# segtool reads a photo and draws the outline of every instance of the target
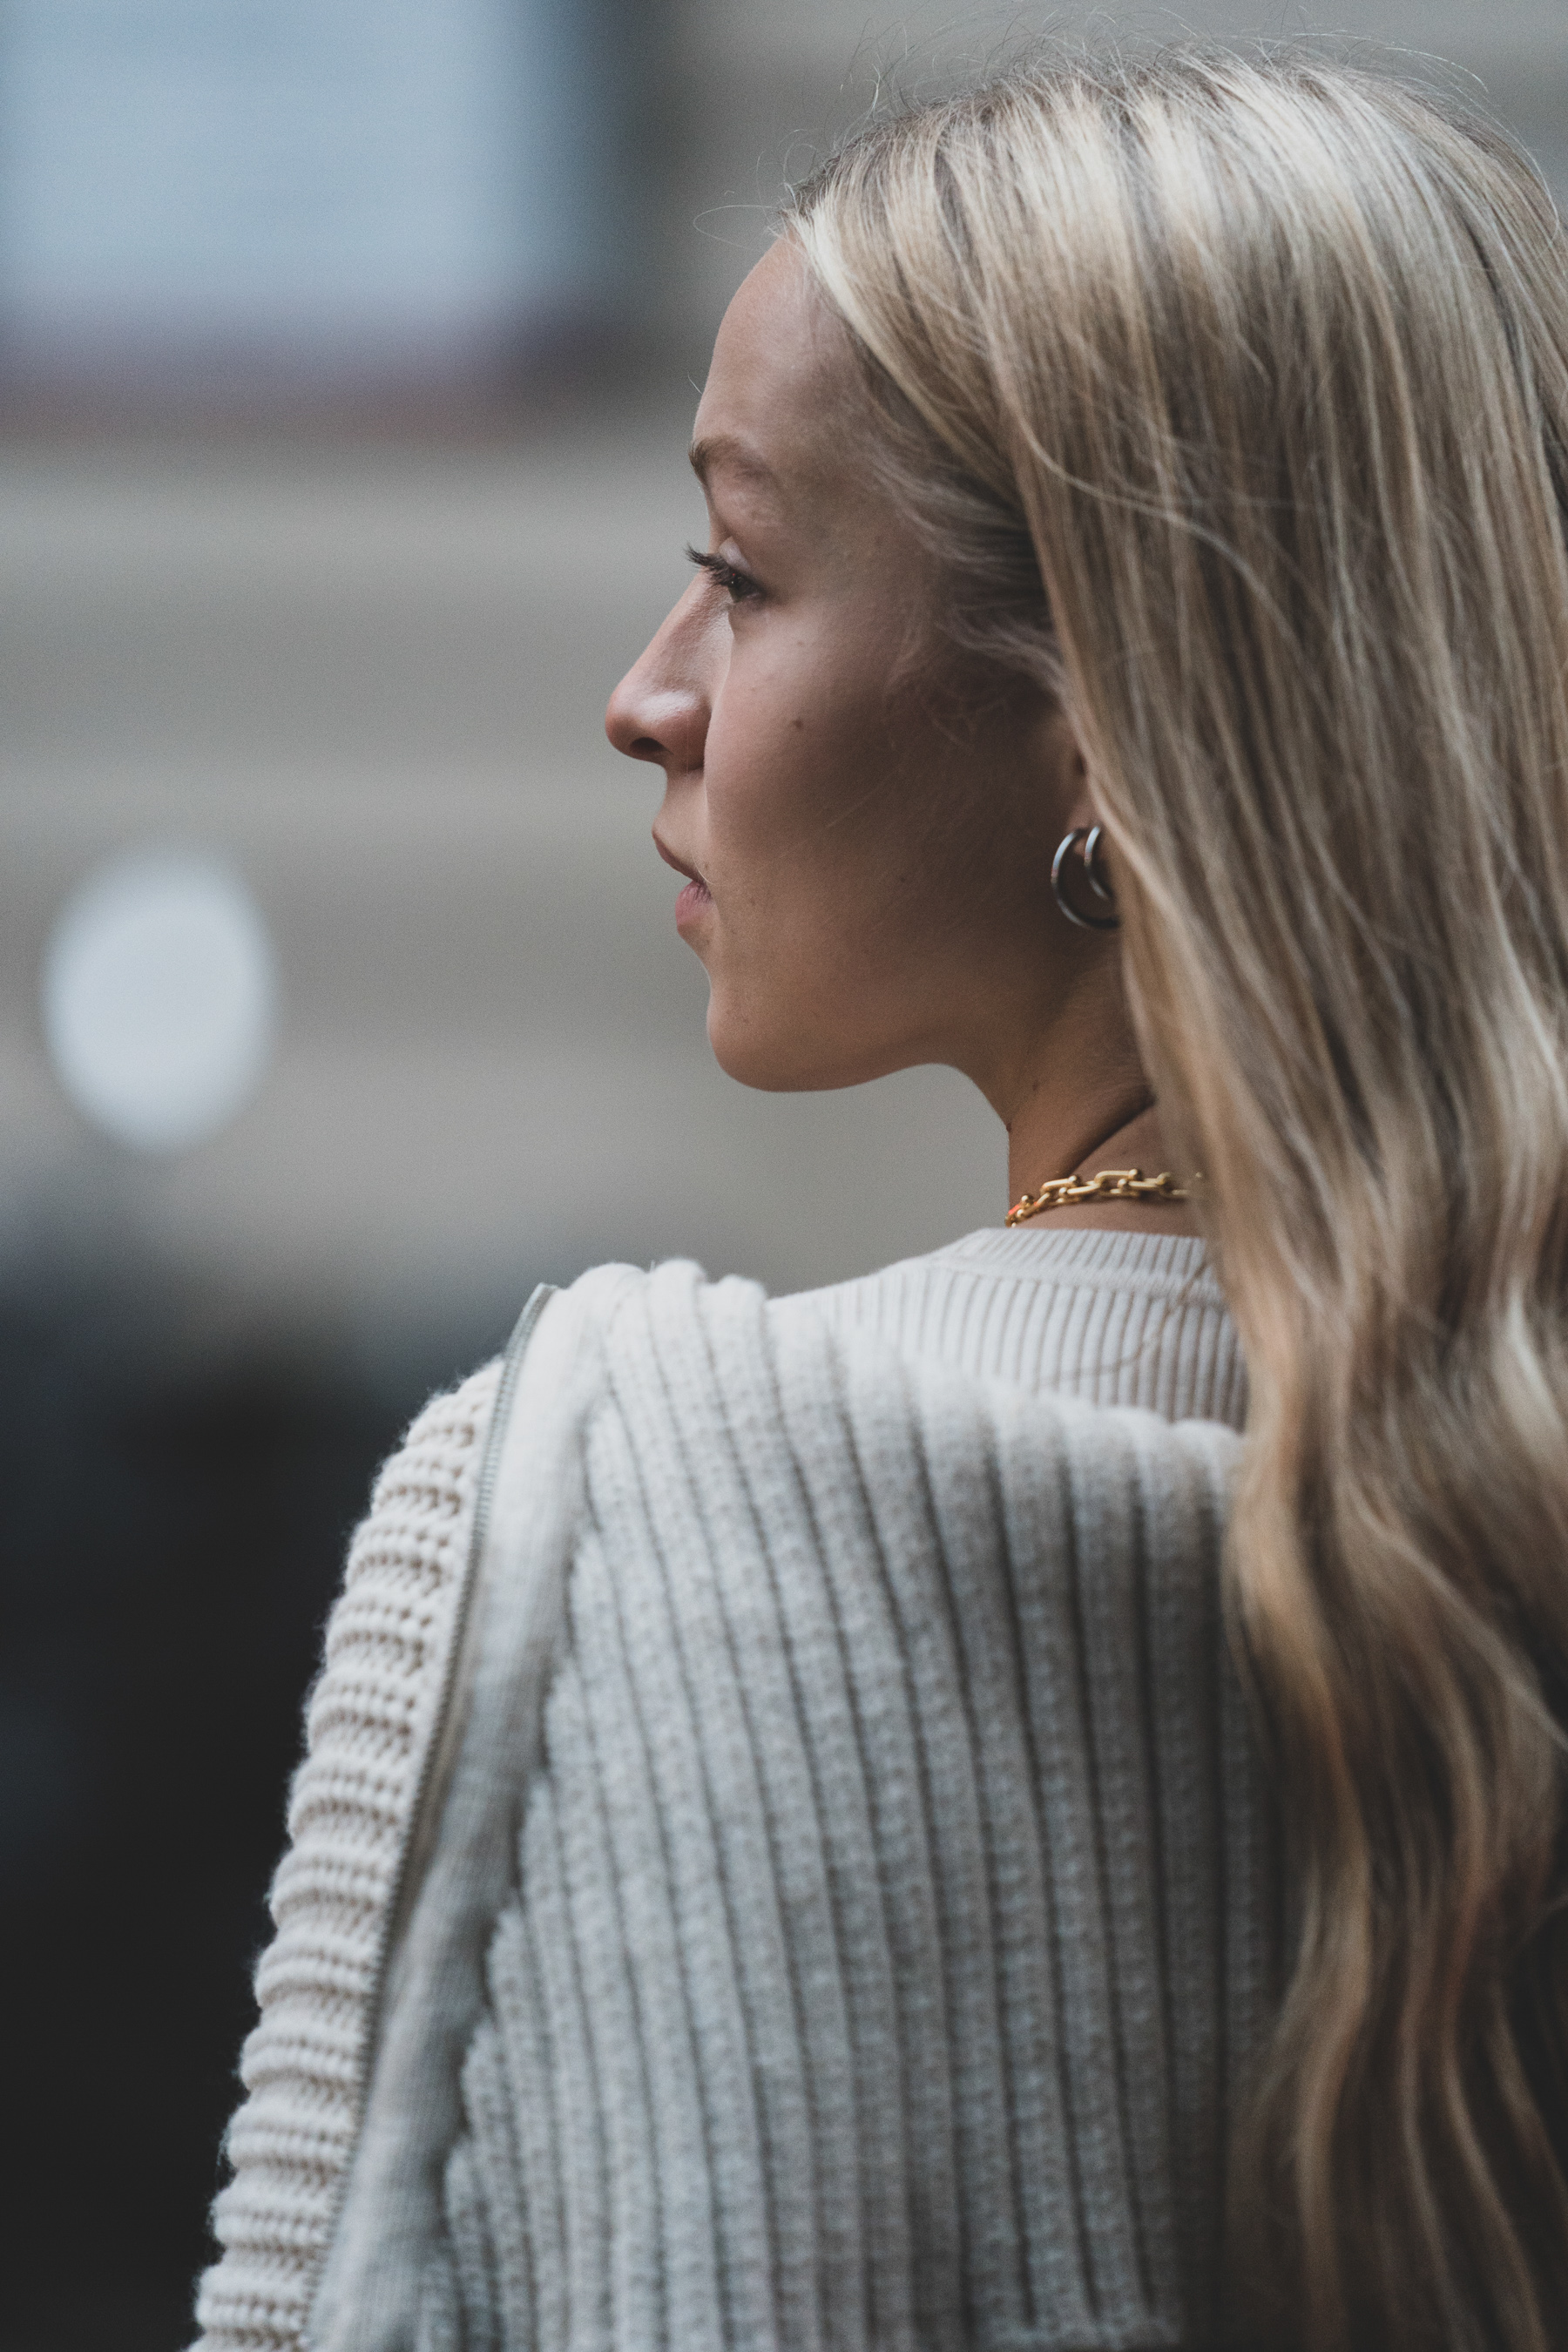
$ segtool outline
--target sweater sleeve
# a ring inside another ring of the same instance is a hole
[[[328,1622],[323,1668],[308,1704],[306,1755],[291,1787],[286,1851],[269,1894],[276,1932],[257,1969],[258,2022],[244,2046],[239,2071],[246,2094],[226,2137],[233,2177],[214,2205],[213,2226],[222,2256],[200,2283],[196,2314],[203,2352],[300,2352],[313,2288],[354,2137],[369,1999],[392,1889],[434,1715],[471,1528],[480,1459],[500,1373],[495,1361],[426,1407],[377,1480],[369,1514],[351,1541],[343,1588]]]

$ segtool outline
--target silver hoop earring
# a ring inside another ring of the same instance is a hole
[[[1089,888],[1105,906],[1114,908],[1114,893],[1102,876],[1100,865],[1103,839],[1102,829],[1099,824],[1087,828],[1076,828],[1065,835],[1056,850],[1051,869],[1051,886],[1058,908],[1066,919],[1076,927],[1091,931],[1109,931],[1121,929],[1120,914],[1097,915],[1081,911],[1070,903],[1064,886],[1064,870],[1069,853],[1081,843],[1081,861]]]

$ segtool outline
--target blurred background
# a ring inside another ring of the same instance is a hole
[[[8,0],[0,13],[0,1872],[8,1996],[3,2105],[23,2165],[9,2191],[0,2352],[172,2352],[184,2342],[300,1714],[346,1538],[374,1466],[425,1395],[498,1346],[531,1286],[599,1260],[682,1254],[788,1288],[831,1280],[999,1218],[1005,1173],[1000,1130],[952,1073],[925,1070],[839,1097],[747,1096],[707,1057],[702,972],[673,932],[674,878],[647,845],[658,779],[611,754],[600,731],[605,698],[683,583],[682,541],[703,528],[682,455],[714,325],[764,237],[770,205],[893,78],[933,88],[1016,42],[1027,12],[923,7],[865,18],[834,0]],[[1447,58],[1471,75],[1568,193],[1568,26],[1558,0],[1370,0],[1325,16],[1189,4],[1183,20],[1214,31],[1342,30]],[[1097,26],[1174,24],[1110,6]]]

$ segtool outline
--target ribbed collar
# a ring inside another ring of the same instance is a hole
[[[1014,1381],[1037,1391],[1048,1388],[1091,1402],[1143,1406],[1172,1419],[1211,1418],[1241,1427],[1246,1407],[1245,1370],[1234,1325],[1202,1240],[1190,1236],[1061,1227],[1044,1230],[984,1228],[932,1252],[833,1287],[776,1303],[775,1312],[808,1308],[826,1315],[841,1330],[858,1329],[909,1354],[938,1358],[967,1374]]]
[[[1092,1286],[1194,1299],[1206,1306],[1224,1307],[1224,1297],[1209,1263],[1206,1244],[1196,1236],[1063,1227],[1021,1226],[980,1229],[930,1254],[929,1261],[1072,1287]]]

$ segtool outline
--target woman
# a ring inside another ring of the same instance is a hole
[[[714,1051],[747,1084],[842,1087],[925,1059],[967,1070],[1009,1126],[1015,1225],[837,1291],[779,1303],[684,1268],[602,1270],[531,1311],[508,1359],[428,1410],[382,1480],[328,1638],[217,2226],[226,2251],[202,2294],[207,2346],[1495,2347],[1533,2352],[1568,2339],[1563,1747],[1568,1705],[1568,307],[1561,231],[1531,171],[1493,130],[1343,66],[1178,52],[1137,66],[1038,66],[866,131],[802,193],[724,321],[693,448],[713,524],[690,588],[611,703],[612,739],[666,772],[658,847],[686,877],[677,919],[710,971]]]

